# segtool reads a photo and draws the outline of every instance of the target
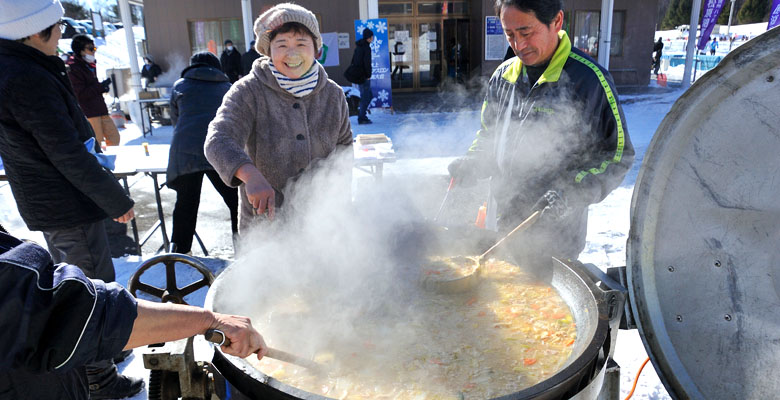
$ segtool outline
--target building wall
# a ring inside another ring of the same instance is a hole
[[[241,0],[144,0],[148,50],[165,70],[175,64],[179,66],[190,57],[190,47],[188,21],[198,19],[241,18]],[[618,85],[647,85],[650,79],[650,61],[657,17],[658,0],[637,1],[625,0],[615,0],[614,10],[626,10],[623,54],[610,58],[610,70]],[[297,0],[296,3],[311,10],[321,18],[321,32],[333,32],[350,33],[350,49],[339,49],[340,66],[326,68],[329,77],[342,85],[347,83],[342,74],[349,64],[354,50],[355,35],[353,31],[353,21],[359,18],[359,0]],[[471,20],[472,47],[469,51],[471,60],[481,60],[472,64],[471,76],[489,76],[501,62],[495,61],[484,61],[484,27],[485,17],[494,15],[493,0],[471,0]],[[564,8],[573,20],[575,10],[600,10],[602,0],[564,0]],[[254,18],[278,2],[253,0],[252,7]]]

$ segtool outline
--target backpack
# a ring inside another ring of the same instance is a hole
[[[362,69],[353,63],[344,71],[344,76],[350,83],[359,84],[365,82],[364,73],[363,75]]]

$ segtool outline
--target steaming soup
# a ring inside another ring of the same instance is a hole
[[[435,257],[431,259],[429,264],[423,269],[424,276],[428,279],[432,279],[436,281],[449,281],[468,276],[473,274],[478,266],[478,261],[477,257],[458,256],[452,257]]]
[[[576,336],[576,328],[570,310],[555,290],[548,286],[535,283],[516,266],[503,261],[489,260],[483,267],[483,281],[473,292],[462,295],[421,294],[405,315],[375,315],[355,324],[351,339],[334,339],[328,347],[315,353],[314,360],[327,366],[327,374],[316,375],[304,368],[267,358],[258,361],[253,357],[248,358],[259,370],[294,387],[332,398],[365,399],[480,399],[504,395],[524,389],[550,377],[564,365],[571,353]],[[296,299],[287,304],[288,312],[297,310],[301,319],[316,309]],[[269,345],[275,346],[275,338],[266,336]]]

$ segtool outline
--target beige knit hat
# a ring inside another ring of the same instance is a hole
[[[322,46],[322,39],[317,20],[314,14],[305,8],[295,4],[289,3],[282,3],[276,5],[259,16],[254,23],[254,30],[256,37],[256,49],[259,53],[270,56],[270,33],[277,28],[286,23],[291,22],[296,22],[301,24],[308,28],[315,37],[315,52],[319,52]]]

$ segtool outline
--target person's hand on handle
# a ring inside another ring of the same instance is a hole
[[[240,167],[236,173],[236,177],[245,183],[245,189],[247,197],[256,213],[261,216],[267,209],[269,219],[273,220],[275,213],[275,197],[274,190],[259,170],[253,164],[245,164]]]
[[[262,336],[252,327],[250,318],[242,316],[214,313],[215,320],[210,329],[216,329],[224,333],[226,337],[225,343],[221,347],[222,351],[228,354],[243,358],[248,356],[253,353],[257,354],[258,360],[262,359],[267,353],[268,349]]]
[[[134,217],[134,209],[132,208],[129,210],[123,215],[117,218],[114,218],[114,221],[121,223],[126,223],[133,219]]]

